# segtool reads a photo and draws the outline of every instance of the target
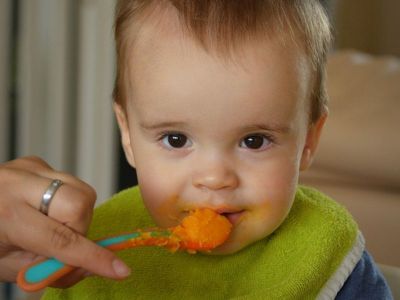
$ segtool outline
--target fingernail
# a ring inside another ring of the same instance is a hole
[[[113,268],[116,274],[120,277],[127,277],[129,274],[130,276],[131,271],[129,267],[124,264],[121,260],[117,259],[115,259],[112,263]]]

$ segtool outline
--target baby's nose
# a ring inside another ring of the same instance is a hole
[[[233,166],[229,165],[223,161],[207,161],[202,165],[198,165],[193,174],[192,181],[193,185],[197,188],[214,190],[229,189],[233,189],[238,186],[239,180],[237,175]]]

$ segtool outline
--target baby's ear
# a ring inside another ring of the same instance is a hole
[[[114,101],[113,106],[119,128],[120,131],[122,144],[126,158],[129,164],[133,167],[135,167],[134,155],[133,154],[131,143],[129,128],[128,122],[125,111],[121,106],[121,105],[115,102]]]
[[[300,171],[305,170],[310,167],[316,151],[319,141],[321,133],[325,123],[328,116],[328,112],[326,112],[315,122],[309,127],[307,134],[306,139],[301,158],[300,165]]]

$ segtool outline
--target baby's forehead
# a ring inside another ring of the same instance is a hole
[[[219,93],[223,97],[228,97],[232,99],[241,95],[242,99],[247,98],[262,98],[271,90],[277,91],[290,90],[295,94],[300,90],[306,90],[309,76],[298,75],[304,70],[308,69],[302,66],[307,63],[303,56],[299,56],[293,47],[284,47],[276,41],[270,41],[248,44],[235,50],[229,58],[205,50],[189,36],[172,34],[166,35],[161,35],[156,38],[150,33],[148,37],[144,37],[142,42],[132,53],[130,79],[131,92],[134,99],[140,100],[152,98],[164,98],[166,102],[174,102],[174,98],[181,99],[190,97],[209,98]]]
[[[129,51],[132,60],[139,62],[149,58],[156,61],[162,52],[167,48],[162,45],[179,42],[185,38],[188,34],[184,34],[183,29],[176,14],[172,11],[167,10],[163,11],[155,10],[138,24],[137,26],[131,26],[134,28],[134,32],[131,36],[132,41],[130,43],[131,47],[131,51]]]
[[[248,49],[255,48],[263,49],[263,45],[272,41],[279,43],[287,48],[304,53],[302,41],[298,41],[295,35],[293,35],[293,29],[283,30],[278,30],[271,24],[270,29],[262,31],[253,30],[249,29],[246,33],[241,33],[229,32],[228,27],[221,28],[210,22],[209,26],[203,25],[203,31],[207,31],[205,34],[188,24],[169,1],[163,1],[156,5],[150,5],[146,11],[136,18],[131,24],[130,34],[126,36],[131,49],[127,51],[129,55],[128,59],[135,61],[143,60],[151,56],[156,63],[158,55],[167,49],[162,43],[177,43],[181,45],[183,49],[189,51],[195,47],[201,48],[209,55],[221,60],[221,62],[236,63],[240,62],[241,58],[250,54]],[[254,53],[263,51],[253,51],[253,55]]]
[[[305,55],[304,50],[300,48],[294,40],[280,36],[268,35],[250,37],[242,42],[222,44],[224,41],[211,40],[212,35],[205,45],[189,30],[185,27],[177,14],[173,9],[162,11],[154,11],[145,18],[135,30],[134,36],[131,49],[128,53],[128,64],[132,67],[131,72],[138,71],[144,72],[149,69],[154,70],[157,66],[161,66],[166,63],[166,58],[170,57],[174,54],[179,55],[183,58],[200,56],[209,58],[234,69],[241,68],[245,70],[251,69],[251,60],[255,65],[261,60],[267,58],[271,51],[281,51],[291,54],[286,57],[292,57],[292,64],[298,64],[300,55],[304,61]]]

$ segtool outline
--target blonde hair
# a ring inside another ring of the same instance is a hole
[[[268,35],[276,37],[292,38],[296,46],[301,47],[305,52],[314,71],[314,83],[311,93],[311,102],[310,121],[315,122],[327,108],[327,97],[325,87],[325,64],[331,41],[330,25],[324,9],[318,0],[118,0],[116,7],[115,30],[117,57],[117,75],[114,90],[114,100],[122,105],[126,103],[127,95],[124,86],[126,67],[126,56],[130,43],[128,39],[128,30],[133,25],[144,21],[144,13],[161,5],[168,5],[174,7],[180,19],[182,24],[196,41],[200,43],[206,50],[215,45],[220,53],[227,54],[237,46],[252,39]]]

